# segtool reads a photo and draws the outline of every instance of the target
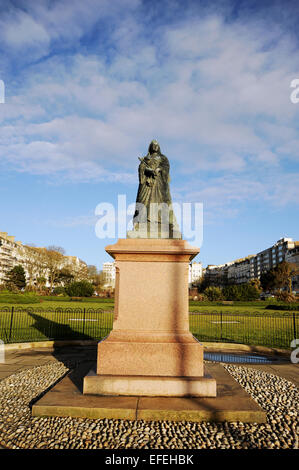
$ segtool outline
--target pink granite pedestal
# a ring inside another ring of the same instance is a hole
[[[188,275],[189,263],[200,251],[183,240],[175,239],[120,239],[116,244],[107,246],[106,250],[116,261],[115,308],[113,328],[109,336],[98,344],[97,374],[89,374],[84,379],[83,394],[108,395],[167,396],[216,396],[216,380],[204,373],[203,356],[203,347],[192,335],[189,330],[188,293]]]

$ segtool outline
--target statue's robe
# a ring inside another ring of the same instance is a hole
[[[139,184],[136,202],[136,210],[134,215],[133,224],[140,223],[144,224],[147,223],[147,228],[154,226],[149,224],[158,224],[158,228],[159,232],[167,230],[173,231],[173,225],[175,220],[171,205],[172,204],[169,185],[169,170],[170,166],[167,157],[158,153],[156,154],[148,155],[142,159],[138,169],[139,177]],[[151,205],[154,203],[159,204],[167,211],[168,223],[168,227],[161,228],[161,223],[166,222],[163,214]],[[155,169],[159,169],[157,174],[152,174]]]

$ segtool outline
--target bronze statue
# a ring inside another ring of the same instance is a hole
[[[159,143],[154,139],[149,146],[147,156],[139,158],[140,162],[138,171],[139,175],[139,184],[136,202],[136,208],[133,220],[134,231],[143,232],[143,238],[182,238],[178,228],[172,208],[172,204],[169,185],[170,180],[169,173],[170,164],[167,157],[161,153]]]

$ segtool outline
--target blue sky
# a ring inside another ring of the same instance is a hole
[[[299,76],[298,1],[255,2],[251,1],[200,1],[84,0],[38,0],[0,0],[0,78],[5,82],[5,103],[0,105],[0,183],[1,211],[0,228],[23,242],[44,246],[55,244],[65,248],[66,252],[98,266],[110,258],[103,248],[117,240],[99,240],[95,234],[95,207],[102,202],[117,203],[117,194],[126,194],[128,204],[135,201],[138,184],[137,174],[138,157],[146,154],[149,142],[156,137],[171,163],[171,198],[177,202],[202,202],[204,209],[203,243],[198,258],[204,265],[224,263],[264,249],[285,235],[299,240],[298,203],[299,105],[290,101],[290,82]]]

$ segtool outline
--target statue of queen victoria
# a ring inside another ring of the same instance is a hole
[[[128,238],[181,238],[181,234],[178,227],[172,207],[172,203],[169,185],[170,180],[169,173],[170,165],[167,157],[161,153],[159,143],[154,139],[149,146],[147,155],[139,159],[140,161],[138,172],[139,176],[139,184],[136,201],[136,207],[133,219],[133,231],[128,233]]]

